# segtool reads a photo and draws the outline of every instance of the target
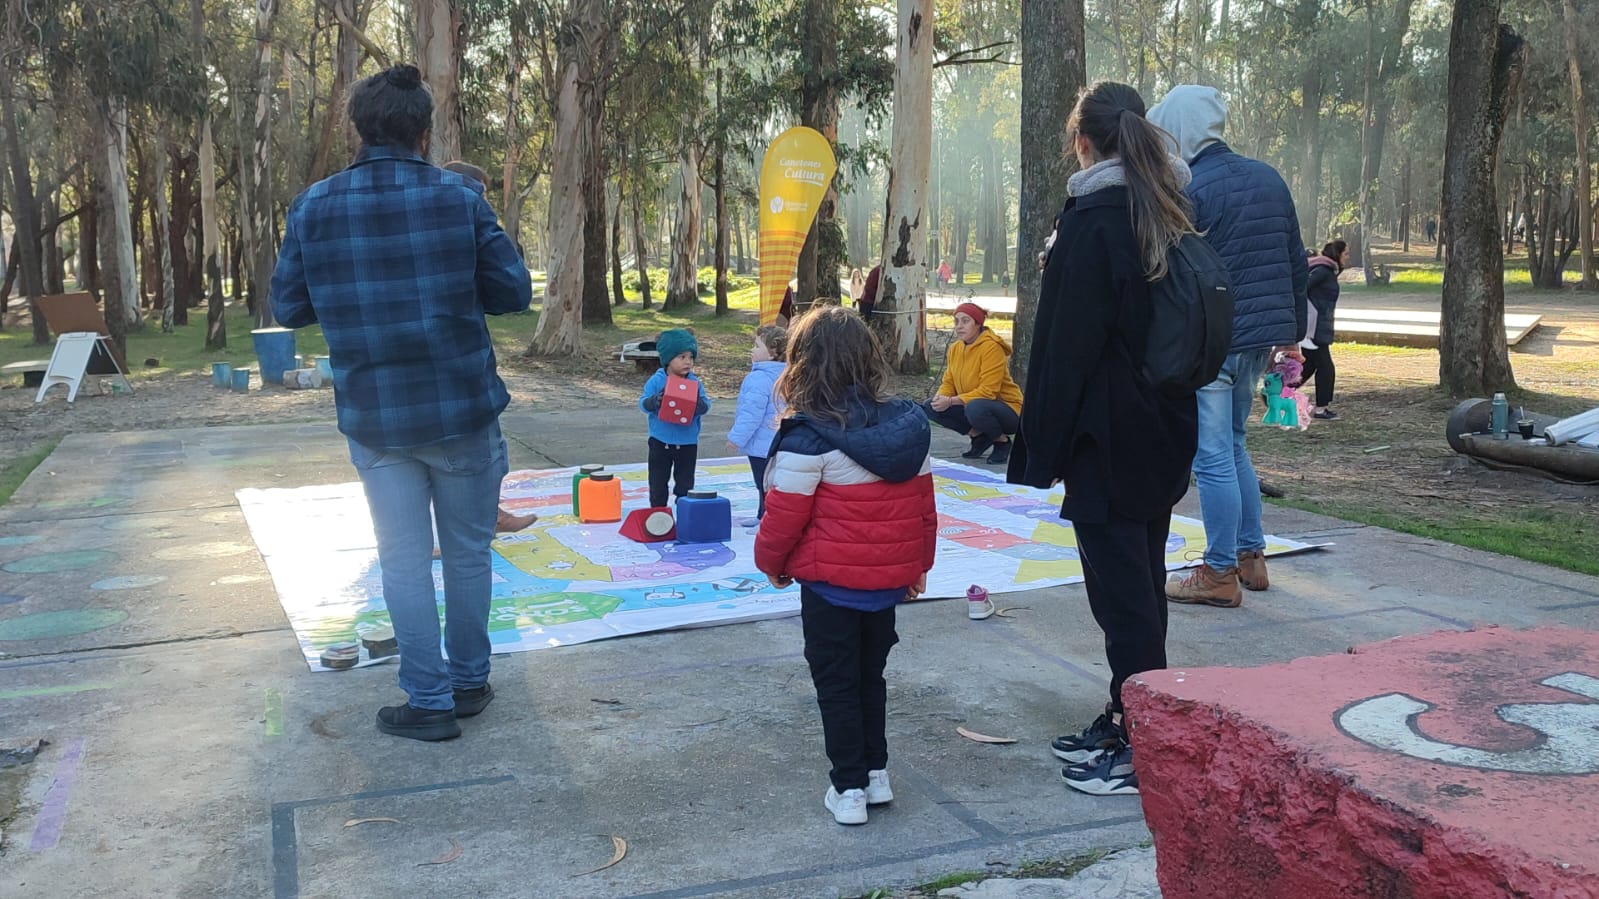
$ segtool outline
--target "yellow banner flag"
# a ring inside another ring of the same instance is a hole
[[[823,199],[832,183],[836,170],[836,160],[829,142],[822,134],[811,128],[795,127],[784,132],[772,142],[765,156],[760,181],[759,251],[760,255],[760,324],[765,325],[775,322],[789,281],[794,277],[800,252]]]

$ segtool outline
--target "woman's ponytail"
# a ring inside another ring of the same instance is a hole
[[[1186,234],[1196,232],[1191,220],[1191,207],[1174,170],[1163,132],[1147,120],[1144,101],[1133,87],[1115,82],[1099,82],[1084,90],[1071,119],[1076,132],[1088,138],[1100,157],[1121,159],[1129,201],[1129,209],[1146,275],[1151,282],[1161,280],[1167,273],[1166,253]]]

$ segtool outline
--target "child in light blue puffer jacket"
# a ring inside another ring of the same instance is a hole
[[[734,424],[728,435],[729,446],[748,457],[760,499],[756,519],[747,519],[739,523],[747,527],[755,525],[765,510],[765,474],[770,448],[777,431],[778,419],[786,409],[786,403],[775,394],[776,383],[786,366],[785,360],[787,333],[784,328],[773,325],[759,328],[756,332],[751,354],[752,369],[742,382]]]

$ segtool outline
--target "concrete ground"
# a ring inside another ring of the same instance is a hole
[[[35,735],[51,742],[30,764],[0,771],[0,896],[357,897],[393,895],[591,897],[832,897],[1097,849],[1130,847],[1148,838],[1137,798],[1090,798],[1065,789],[1046,744],[1052,735],[1084,726],[1105,702],[1103,647],[1080,586],[1002,597],[1016,616],[969,623],[960,602],[917,603],[900,610],[901,643],[890,659],[889,725],[896,801],[861,828],[839,828],[821,806],[827,767],[796,619],[643,636],[495,658],[497,701],[455,741],[432,746],[383,736],[371,724],[377,706],[401,700],[392,666],[313,675],[305,665],[233,497],[235,488],[354,481],[343,442],[331,425],[287,425],[69,436],[0,513],[0,744]],[[1331,550],[1272,562],[1272,591],[1249,596],[1241,610],[1173,607],[1169,656],[1175,666],[1247,665],[1341,651],[1352,644],[1485,622],[1599,627],[1599,579],[1268,506],[1270,532],[1338,544]],[[640,460],[644,451],[634,414],[606,409],[506,415],[515,468]],[[956,736],[956,726],[1019,739],[1015,745],[981,745]],[[953,458],[964,442],[941,432],[934,450]],[[613,855],[613,835],[628,842],[624,861],[591,874]],[[706,425],[707,435],[726,432],[725,402]]]

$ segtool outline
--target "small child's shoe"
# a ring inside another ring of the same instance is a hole
[[[841,794],[831,785],[824,797],[824,805],[833,815],[836,822],[843,825],[858,825],[868,823],[866,791],[859,789],[848,789]]]
[[[978,585],[973,585],[968,588],[967,594],[968,604],[968,618],[972,620],[983,620],[995,615],[996,607],[990,599],[986,590]]]
[[[869,780],[865,792],[867,805],[877,805],[889,803],[894,799],[887,771],[883,770],[868,771]]]

